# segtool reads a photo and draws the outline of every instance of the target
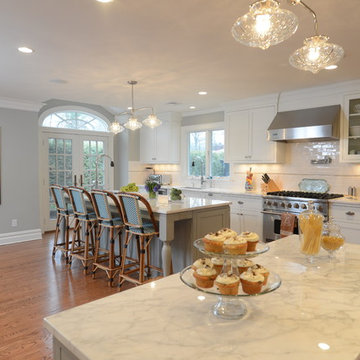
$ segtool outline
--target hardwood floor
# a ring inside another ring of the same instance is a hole
[[[0,360],[44,360],[52,359],[52,337],[43,326],[43,318],[50,315],[115,293],[119,291],[116,287],[108,288],[104,272],[98,271],[95,281],[90,275],[84,276],[79,260],[74,260],[70,270],[65,263],[65,258],[57,251],[54,261],[51,256],[53,241],[53,234],[45,234],[44,239],[15,244],[0,246]],[[130,284],[124,284],[125,289],[133,286]]]

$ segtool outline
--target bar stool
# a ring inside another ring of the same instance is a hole
[[[65,254],[66,263],[68,263],[69,258],[68,253],[69,255],[70,247],[71,243],[69,239],[70,222],[70,218],[73,214],[72,208],[69,208],[69,202],[65,200],[65,195],[68,194],[66,188],[62,186],[58,185],[51,185],[50,188],[51,193],[54,200],[57,212],[56,225],[54,241],[54,244],[52,252],[52,257],[55,257],[56,251],[59,250]],[[60,226],[61,222],[64,222],[64,237],[63,241],[59,241]]]
[[[84,274],[87,273],[89,262],[94,259],[95,249],[95,241],[97,230],[97,218],[95,213],[91,196],[84,188],[72,186],[67,188],[73,209],[75,220],[73,234],[73,239],[70,254],[69,265],[71,266],[74,257],[80,260],[84,268]],[[82,240],[80,234],[84,234],[85,238]],[[77,235],[78,240],[75,241]]]
[[[126,281],[134,283],[137,285],[150,281],[151,279],[145,280],[145,270],[147,278],[151,278],[151,269],[155,270],[159,273],[163,274],[162,269],[151,264],[150,261],[150,244],[153,238],[158,237],[159,233],[157,224],[155,220],[153,212],[149,203],[144,197],[139,194],[131,193],[119,193],[118,195],[121,208],[123,215],[126,228],[126,233],[124,246],[122,254],[121,270],[119,276],[119,288]],[[128,246],[132,239],[136,239],[139,248],[138,252],[139,256],[139,261],[134,261],[126,263]],[[142,215],[141,216],[140,203],[144,205],[146,214]],[[131,277],[130,274],[134,273],[139,272],[138,278]],[[145,255],[146,257],[146,264],[145,261]]]
[[[109,280],[107,285],[112,286],[114,278],[120,270],[121,254],[121,243],[122,231],[124,228],[124,223],[119,203],[116,197],[110,192],[103,190],[92,190],[91,196],[99,226],[98,236],[96,237],[95,252],[92,274],[94,279],[97,269],[101,269],[105,271]],[[109,248],[107,249],[100,247],[101,238],[105,230],[109,230]],[[115,255],[115,239],[118,238],[119,251],[119,255]],[[109,200],[114,204],[113,213],[110,209]],[[119,259],[118,264],[116,264],[116,259]]]

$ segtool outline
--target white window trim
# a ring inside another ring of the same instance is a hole
[[[189,139],[189,133],[194,132],[206,131],[221,130],[225,130],[225,122],[217,122],[215,123],[210,123],[194,125],[184,126],[181,129],[181,167],[182,171],[181,171],[183,179],[193,179],[195,176],[188,175],[189,157],[188,159]],[[209,168],[209,162],[207,159],[205,166],[205,172],[204,177],[208,177],[210,169]],[[229,176],[223,177],[213,177],[213,179],[226,181],[226,180],[230,179],[231,173],[231,165],[230,170]],[[208,158],[208,153],[205,157]],[[194,178],[199,178],[198,176]]]

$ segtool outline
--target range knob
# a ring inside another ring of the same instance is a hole
[[[318,207],[317,205],[317,210],[320,212],[324,211],[323,210],[323,208],[320,204]]]
[[[283,202],[279,205],[283,208],[285,208],[285,203]]]
[[[287,205],[287,208],[291,208],[292,206],[291,202],[290,204],[289,202]]]
[[[267,205],[270,206],[272,205],[272,202],[271,201],[267,201]]]
[[[297,203],[295,203],[294,206],[294,208],[298,209],[299,208],[299,204]]]
[[[303,209],[307,209],[307,208],[306,204],[302,204],[301,207]]]
[[[273,202],[273,206],[276,207],[278,206],[278,203],[277,202]]]

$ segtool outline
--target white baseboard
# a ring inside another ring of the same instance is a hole
[[[6,233],[0,234],[0,245],[4,245],[27,241],[36,240],[42,239],[42,236],[41,229],[34,229],[30,230],[16,232]]]

